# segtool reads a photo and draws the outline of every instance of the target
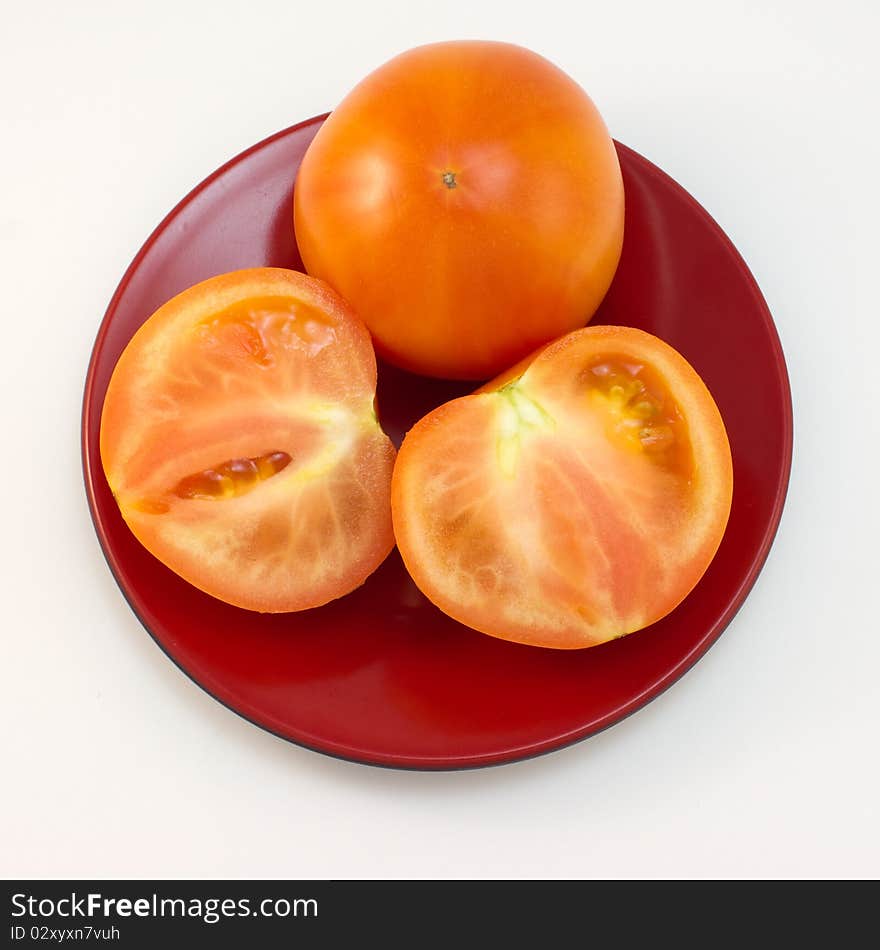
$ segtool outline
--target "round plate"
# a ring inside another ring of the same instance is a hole
[[[668,176],[627,147],[618,144],[626,191],[627,213],[624,252],[615,280],[594,322],[627,324],[653,332],[683,353],[709,385],[727,425],[733,455],[735,487],[729,527],[715,559],[696,589],[674,612],[649,629],[584,651],[553,651],[505,642],[476,633],[443,615],[414,586],[395,551],[359,590],[320,609],[285,615],[260,615],[231,607],[196,590],[156,561],[135,539],[122,520],[104,477],[99,456],[100,415],[108,382],[117,359],[134,332],[160,304],[192,284],[227,270],[265,265],[302,269],[292,226],[292,189],[298,164],[324,117],[314,118],[263,141],[218,170],[186,197],[151,235],[123,277],[98,333],[86,380],[82,425],[84,477],[93,520],[109,565],[135,613],[166,654],[211,695],[258,726],[311,749],[365,763],[410,768],[446,769],[495,764],[547,752],[595,733],[645,705],[684,673],[715,641],[745,598],[765,559],[780,519],[790,468],[792,433],[790,393],[783,356],[769,311],[743,260],[710,216]],[[470,389],[467,385],[419,378],[380,364],[378,403],[386,431],[396,440],[429,409]]]

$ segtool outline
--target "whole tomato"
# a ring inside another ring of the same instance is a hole
[[[394,58],[359,83],[322,125],[305,156],[296,180],[294,210],[297,241],[308,273],[324,279],[349,301],[369,328],[380,356],[410,371],[448,378],[481,379],[496,374],[546,342],[588,322],[607,291],[619,262],[624,227],[624,193],[616,151],[598,110],[580,86],[549,61],[517,45],[462,40],[419,47]]]

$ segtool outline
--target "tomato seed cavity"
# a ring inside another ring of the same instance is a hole
[[[288,452],[276,451],[252,458],[236,458],[181,479],[173,492],[182,499],[215,500],[237,497],[250,491],[262,482],[283,470],[292,460]]]
[[[305,349],[314,355],[335,339],[335,330],[332,321],[314,307],[289,298],[264,296],[244,299],[211,316],[199,325],[204,339],[211,348],[222,352],[245,355],[261,367],[270,368],[275,365],[278,351]]]
[[[629,441],[654,457],[673,467],[686,466],[689,453],[689,444],[680,411],[671,396],[648,367],[621,359],[607,357],[588,368],[584,378],[588,389],[600,393],[614,428]]]

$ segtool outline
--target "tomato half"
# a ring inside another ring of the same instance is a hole
[[[102,412],[100,450],[104,471],[125,521],[142,544],[163,563],[198,588],[230,604],[263,612],[293,611],[319,605],[357,588],[391,551],[390,481],[396,451],[375,416],[376,363],[368,332],[344,302],[320,281],[284,269],[258,268],[218,276],[190,288],[160,307],[133,336],[113,371]]]
[[[297,175],[294,199],[295,234],[307,270],[340,291],[368,325],[380,356],[407,370],[446,378],[487,379],[543,344],[588,322],[608,289],[621,255],[624,215],[623,185],[615,148],[598,111],[583,89],[551,63],[531,51],[504,43],[469,41],[422,46],[396,57],[363,80],[330,115],[310,145]]]
[[[477,630],[501,638],[540,646],[571,649],[591,646],[643,628],[669,613],[694,587],[713,558],[725,530],[732,498],[732,462],[721,415],[702,380],[680,354],[657,338],[636,329],[600,326],[579,330],[549,345],[536,357],[473,394],[446,403],[425,417],[407,434],[399,453],[392,484],[392,508],[396,539],[405,564],[419,588],[447,614]]]

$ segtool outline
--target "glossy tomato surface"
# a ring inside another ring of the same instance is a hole
[[[792,435],[790,395],[784,361],[770,314],[745,264],[710,216],[662,171],[624,146],[618,145],[627,196],[627,234],[618,274],[594,322],[637,325],[676,347],[702,376],[721,409],[731,444],[735,490],[728,528],[714,561],[693,592],[668,616],[644,633],[582,651],[545,650],[490,638],[455,623],[426,599],[411,581],[395,551],[357,591],[323,607],[295,614],[260,615],[230,607],[196,590],[150,556],[125,526],[102,472],[98,450],[101,409],[111,372],[128,339],[160,304],[193,283],[228,270],[263,265],[301,268],[290,224],[292,175],[322,119],[314,119],[267,139],[216,172],[179,204],[152,234],[120,282],[99,332],[86,379],[82,421],[84,477],[95,527],[109,565],[137,616],[169,657],[218,700],[251,721],[287,739],[331,755],[384,766],[445,769],[501,763],[553,750],[614,724],[659,694],[695,663],[721,633],[747,595],[767,555],[780,518],[789,474]],[[378,399],[383,426],[396,441],[428,411],[473,387],[414,377],[380,363]]]
[[[394,532],[403,561],[421,591],[444,612],[472,628],[506,640],[562,650],[590,647],[648,627],[670,612],[690,592],[709,565],[723,536],[731,506],[732,466],[728,440],[718,408],[695,370],[670,345],[639,329],[606,325],[582,328],[548,345],[535,357],[471,395],[452,400],[425,416],[405,435],[391,483]]]
[[[391,474],[396,451],[375,417],[376,363],[368,331],[343,300],[322,282],[294,270],[250,267],[201,281],[166,302],[139,328],[115,366],[103,406],[100,443],[103,468],[125,521],[142,544],[159,560],[201,590],[233,605],[264,612],[295,611],[319,606],[358,587],[386,557],[394,545],[389,516]]]
[[[532,51],[499,42],[457,41],[419,47],[399,55],[367,76],[334,110],[308,150],[298,174],[294,197],[297,240],[308,272],[322,278],[349,300],[370,328],[381,356],[406,370],[445,378],[480,379],[494,376],[542,344],[588,322],[609,287],[620,257],[624,222],[624,194],[617,154],[602,118],[585,91],[557,67]]]

